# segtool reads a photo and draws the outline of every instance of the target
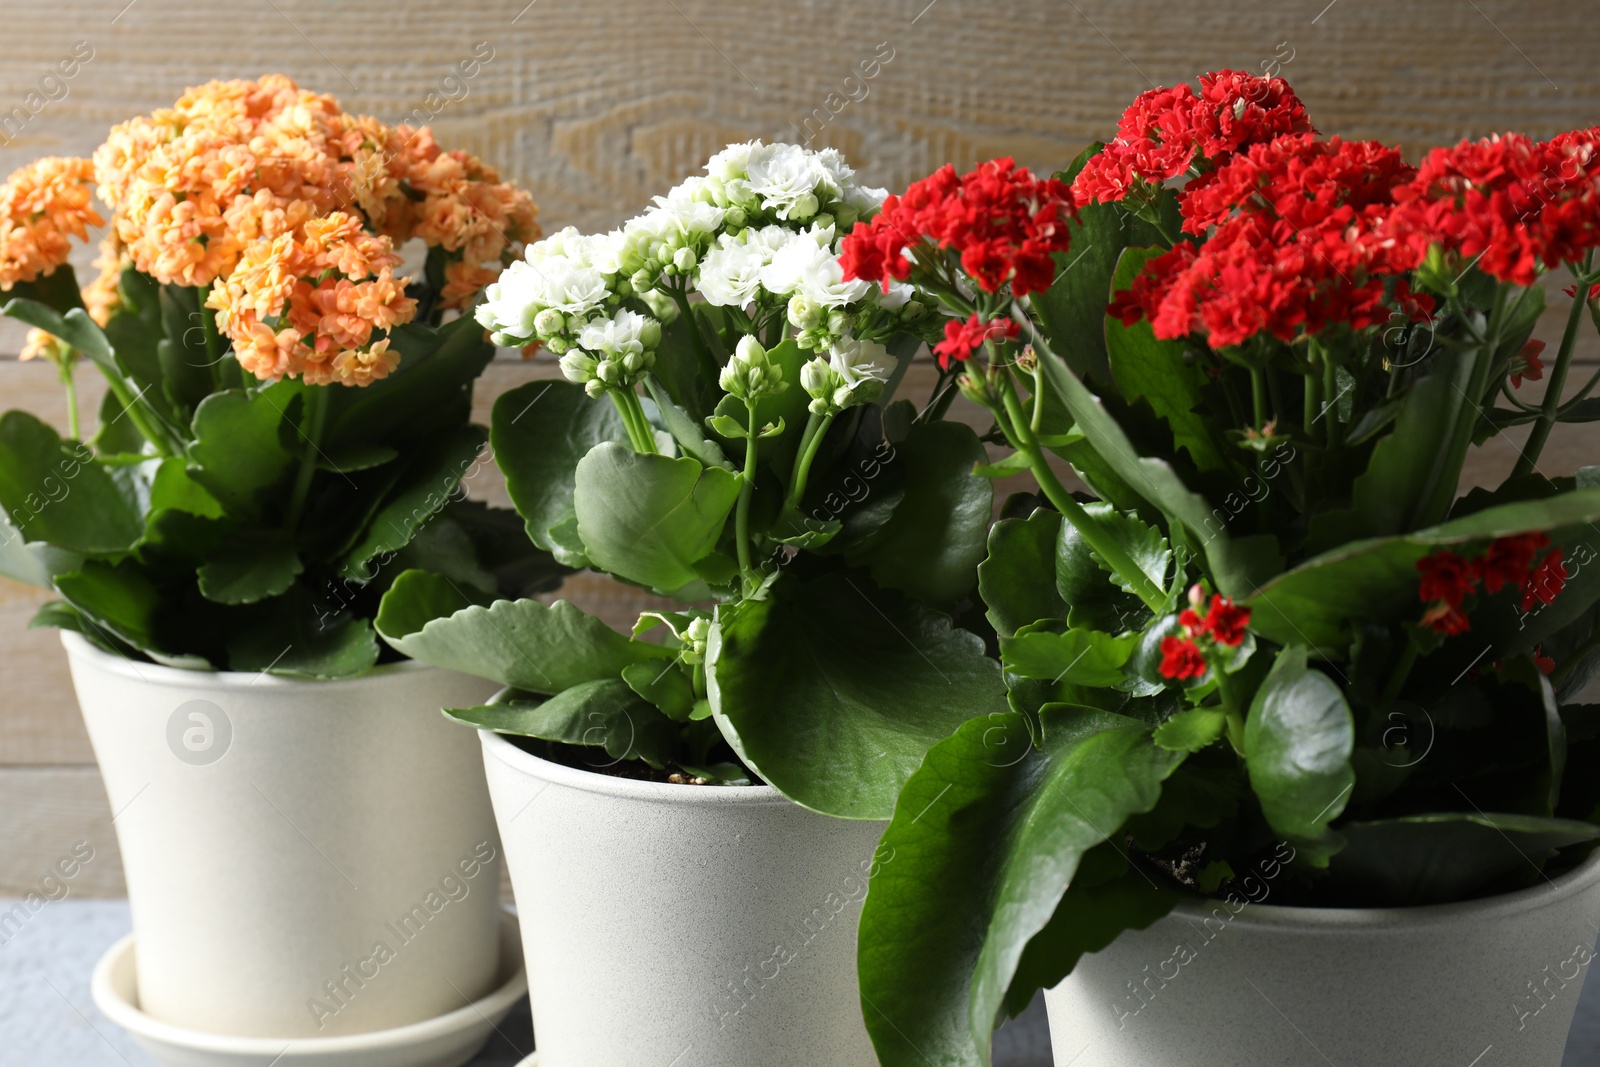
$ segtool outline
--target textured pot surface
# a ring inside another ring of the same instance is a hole
[[[633,781],[561,766],[532,756],[492,733],[483,732],[484,761],[521,918],[540,1067],[753,1067],[876,1067],[862,1018],[855,972],[856,928],[883,823],[837,821],[801,808],[768,787],[700,787]]]
[[[400,1027],[455,1010],[493,987],[498,964],[499,847],[475,739],[440,715],[440,707],[483,703],[493,684],[412,663],[385,666],[357,679],[317,683],[260,675],[178,670],[109,655],[66,632],[73,679],[113,811],[137,941],[137,984],[142,1011],[167,1024],[240,1037],[327,1037]]]
[[[1082,1067],[1287,1067],[1308,1064],[1560,1067],[1568,1033],[1600,926],[1600,859],[1598,854],[1577,869],[1537,888],[1462,904],[1400,909],[1316,909],[1280,907],[1243,901],[1185,904],[1147,930],[1126,933],[1104,951],[1085,956],[1064,982],[1046,994],[1056,1064]]]

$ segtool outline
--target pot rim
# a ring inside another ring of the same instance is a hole
[[[728,786],[724,785],[693,786],[630,779],[573,768],[528,753],[493,731],[480,729],[478,733],[486,756],[491,755],[509,768],[550,784],[562,785],[584,792],[641,802],[703,806],[734,806],[791,805],[796,804],[771,785]]]
[[[1371,908],[1311,907],[1247,903],[1237,912],[1232,912],[1225,922],[1260,928],[1342,936],[1364,927],[1431,926],[1505,918],[1555,906],[1600,883],[1600,847],[1578,866],[1553,878],[1545,876],[1544,884],[1497,895],[1443,904]],[[1218,908],[1230,911],[1222,897],[1184,901],[1173,909],[1172,915],[1195,919],[1212,918]]]
[[[80,657],[95,663],[96,668],[150,685],[186,688],[202,685],[225,689],[242,688],[281,688],[313,685],[321,687],[353,686],[396,674],[440,670],[430,665],[409,659],[398,662],[376,665],[360,675],[337,679],[298,678],[261,672],[240,672],[209,669],[177,668],[153,662],[134,661],[125,656],[107,652],[94,645],[78,633],[63,629],[59,634],[70,659]]]

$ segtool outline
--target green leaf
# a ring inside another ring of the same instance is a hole
[[[576,514],[573,502],[577,464],[594,447],[606,441],[624,442],[628,435],[614,404],[588,397],[582,386],[563,381],[531,382],[502,395],[494,404],[490,441],[513,504],[526,523],[530,540],[569,566],[586,567],[588,560],[565,539],[558,540],[551,532],[567,523],[575,529]]]
[[[1347,844],[1330,863],[1327,884],[1345,906],[1395,907],[1447,903],[1473,897],[1496,881],[1514,875],[1537,881],[1537,870],[1563,848],[1600,839],[1600,828],[1590,823],[1517,814],[1448,812],[1345,824],[1339,828]]]
[[[1252,702],[1245,725],[1245,749],[1250,783],[1268,822],[1276,832],[1311,851],[1314,862],[1337,848],[1336,839],[1327,826],[1342,813],[1356,779],[1350,760],[1354,747],[1354,724],[1348,704],[1339,686],[1325,675],[1306,666],[1306,647],[1297,645],[1282,650]]]
[[[1023,627],[1042,619],[1063,619],[1067,617],[1068,605],[1056,589],[1056,552],[1063,522],[1059,513],[1041,507],[1024,519],[1001,519],[989,531],[987,559],[978,567],[979,591],[988,619],[1002,637],[1010,636]]]
[[[1335,549],[1355,539],[1405,533],[1439,520],[1446,512],[1459,483],[1465,451],[1451,448],[1461,426],[1478,419],[1478,409],[1469,394],[1479,361],[1492,358],[1492,352],[1476,348],[1463,352],[1444,350],[1430,373],[1413,382],[1398,413],[1392,430],[1375,445],[1365,473],[1354,481],[1352,507],[1312,518],[1308,534],[1308,549],[1313,552]]]
[[[333,680],[361,675],[376,664],[380,650],[371,625],[366,619],[348,618],[326,625],[307,598],[288,596],[271,601],[271,613],[233,639],[228,648],[228,662],[230,670],[323,680]]]
[[[197,572],[201,594],[213,602],[232,605],[249,604],[282,594],[289,589],[304,567],[293,545],[269,535],[258,535],[234,539],[221,553],[210,558]]]
[[[1185,484],[1171,465],[1162,458],[1142,456],[1101,400],[1088,389],[1059,357],[1043,354],[1038,364],[1099,459],[1134,491],[1154,505],[1171,521],[1184,524],[1194,536],[1193,543],[1203,544],[1219,589],[1232,599],[1243,599],[1284,567],[1272,537],[1232,539],[1218,515],[1223,514]]]
[[[1350,625],[1360,620],[1402,621],[1420,618],[1422,606],[1417,599],[1417,561],[1437,548],[1454,547],[1530,531],[1548,531],[1554,544],[1569,544],[1592,533],[1591,524],[1600,522],[1600,489],[1581,489],[1547,498],[1500,505],[1411,534],[1357,541],[1323,553],[1268,582],[1244,601],[1252,608],[1251,628],[1279,644],[1308,643],[1319,657],[1341,657],[1349,644]],[[1572,586],[1536,619],[1553,622],[1581,613],[1600,591],[1600,573],[1591,579],[1585,567],[1578,580],[1596,581],[1591,595]],[[1513,641],[1513,631],[1522,631],[1525,621],[1508,612],[1506,617],[1485,619],[1486,632],[1496,633],[1492,641]],[[1541,636],[1531,629],[1516,636],[1529,647]]]
[[[624,445],[607,442],[594,447],[578,464],[574,502],[580,536],[594,567],[667,593],[692,585],[701,578],[694,566],[713,552],[739,494],[743,478],[719,467],[705,467],[694,459],[639,454]]]
[[[887,819],[901,785],[917,767],[929,747],[967,719],[1006,707],[998,664],[985,655],[982,639],[954,627],[948,618],[896,592],[877,589],[865,577],[840,572],[805,583],[784,577],[775,582],[768,600],[719,606],[708,649],[708,694],[718,726],[747,766],[800,804],[842,818]]]
[[[41,304],[64,315],[73,308],[84,308],[80,287],[73,268],[70,264],[64,264],[31,282],[16,282],[9,288],[8,293],[12,299],[24,298]]]
[[[470,422],[473,382],[494,357],[495,347],[487,342],[482,328],[469,313],[437,329],[416,322],[397,327],[389,333],[392,350],[400,353],[400,364],[389,376],[366,387],[334,390],[330,398],[327,424],[320,446],[331,456],[352,445],[374,443],[394,445],[423,439]]]
[[[364,581],[373,578],[372,560],[405,547],[418,530],[442,510],[455,495],[467,470],[474,464],[486,437],[480,428],[468,425],[443,433],[423,447],[372,517],[358,541],[345,555],[340,570],[348,577]]]
[[[49,427],[28,412],[10,411],[0,418],[0,501],[14,526],[29,540],[43,542],[73,552],[87,554],[116,553],[130,548],[143,533],[143,516],[137,494],[95,462],[88,448],[77,442],[64,441]]]
[[[1012,986],[1029,942],[1052,922],[1085,854],[1117,833],[1130,816],[1155,807],[1164,781],[1183,758],[1155,747],[1146,725],[1111,713],[1045,708],[1042,745],[1032,748],[1024,715],[1007,713],[974,719],[936,746],[905,786],[884,837],[861,920],[858,965],[866,1021],[883,1067],[988,1064],[991,1030],[1003,1005],[1016,1006],[1030,991]],[[1108,938],[1113,931],[1102,927],[1073,934],[1056,928],[1054,940],[1082,945]],[[1137,924],[1149,911],[1136,908],[1122,917]],[[1099,923],[1119,922],[1116,910],[1095,916]]]
[[[632,663],[622,669],[622,678],[631,689],[675,722],[688,722],[694,717],[698,700],[691,681],[675,661],[648,660]]]
[[[163,510],[175,510],[207,518],[222,518],[225,513],[221,503],[190,475],[187,463],[182,457],[173,456],[160,461],[151,485],[148,508],[151,515]]]
[[[1072,629],[1059,633],[1046,629],[1036,629],[1031,625],[1018,631],[1015,636],[1000,638],[1001,661],[1007,670],[1022,677],[1094,687],[1112,687],[1124,680],[1124,666],[1141,639],[1138,633],[1118,636],[1086,629]]]
[[[1203,364],[1197,360],[1185,361],[1185,346],[1181,342],[1156,340],[1150,322],[1142,320],[1127,328],[1116,317],[1104,315],[1104,332],[1111,370],[1123,395],[1132,400],[1145,399],[1171,429],[1175,447],[1186,451],[1199,470],[1232,473],[1237,469],[1216,437],[1216,422],[1201,411],[1201,392],[1208,380]],[[1163,253],[1161,248],[1128,248],[1120,257],[1112,284],[1113,291],[1129,288],[1149,260]]]
[[[644,380],[647,391],[663,423],[685,454],[707,466],[714,466],[735,470],[734,464],[726,457],[721,448],[702,433],[697,422],[675,403],[652,375],[647,375]]]
[[[228,511],[254,520],[264,516],[271,493],[289,475],[298,458],[287,443],[300,441],[289,415],[304,388],[298,380],[284,379],[274,384],[214,393],[198,406],[193,420],[194,440],[190,448],[191,476],[227,507]]]
[[[356,444],[345,448],[332,455],[322,455],[317,462],[317,469],[337,473],[351,473],[378,467],[398,458],[399,454],[397,450],[387,446],[371,444]]]
[[[74,307],[63,313],[47,305],[31,299],[15,298],[0,307],[1,313],[49,333],[66,342],[92,361],[109,376],[120,379],[124,376],[104,333],[82,307]]]
[[[949,606],[971,591],[977,579],[977,568],[984,558],[993,505],[993,486],[973,469],[985,456],[983,445],[969,427],[957,422],[938,421],[915,425],[906,439],[894,445],[895,452],[905,466],[905,493],[887,524],[870,539],[854,548],[845,556],[851,565],[867,567],[878,584],[903,591],[936,606]]]
[[[434,617],[417,629],[408,629],[440,606],[443,598],[436,581],[403,575],[384,597],[378,618],[379,632],[387,643],[406,656],[438,666],[492,679],[528,692],[553,694],[589,681],[617,677],[628,664],[641,660],[675,656],[671,649],[625,637],[564,600],[548,606],[536,600],[496,601],[488,606],[465,606],[447,617]]]
[[[55,580],[56,587],[66,601],[79,611],[97,629],[107,630],[116,637],[143,651],[170,651],[159,647],[155,634],[158,614],[162,606],[161,591],[142,568],[131,559],[114,564],[88,559],[78,571],[58,575]]]
[[[1178,714],[1157,728],[1154,735],[1154,742],[1160,747],[1173,752],[1192,753],[1211,745],[1222,738],[1227,720],[1226,712],[1220,708],[1209,707],[1194,709]]]
[[[470,584],[464,585],[446,576],[418,569],[408,569],[399,575],[381,600],[375,623],[376,630],[391,644],[396,640],[416,633],[433,620],[448,617],[465,608],[488,605],[492,599]]]
[[[659,769],[674,760],[680,729],[621,681],[611,677],[582,683],[544,700],[511,699],[481,707],[445,710],[451,718],[481,729],[568,744],[603,748],[614,762],[639,758]]]
[[[158,291],[158,301],[165,334],[155,347],[161,377],[160,385],[168,410],[178,414],[178,422],[186,423],[190,414],[213,390],[212,360],[205,343],[205,327],[203,317],[214,313],[201,307],[199,289],[164,284]]]

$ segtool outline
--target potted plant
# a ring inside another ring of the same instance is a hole
[[[987,1064],[990,1029],[1046,988],[1057,1063],[1147,1066],[1294,1062],[1559,1064],[1600,904],[1596,712],[1572,700],[1599,669],[1600,571],[1592,565],[1600,499],[1595,467],[1548,476],[1536,467],[1553,424],[1594,418],[1593,381],[1565,390],[1577,335],[1596,316],[1600,130],[1536,141],[1512,133],[1433,151],[1415,168],[1385,144],[1319,138],[1286,83],[1226,71],[1138,97],[1109,145],[1095,145],[1056,179],[1036,179],[1004,160],[919,181],[843,241],[846,276],[913,285],[948,308],[946,354],[965,363],[962,392],[989,409],[1014,454],[997,466],[1034,472],[1040,493],[1011,501],[991,533],[979,583],[1005,671],[1010,710],[967,723],[930,751],[901,794],[863,912],[859,963],[866,1016],[883,1064]],[[1497,488],[1461,491],[1463,462],[1478,443],[1518,426],[1532,426],[1515,468]],[[1532,335],[1544,305],[1544,274],[1570,272],[1575,297],[1553,359]],[[1064,460],[1094,495],[1068,493],[1057,474]],[[1535,402],[1523,387],[1547,373],[1548,391]]]
[[[941,417],[956,393],[947,374],[924,407],[893,394],[932,314],[907,288],[846,281],[837,259],[839,240],[876,210],[882,192],[861,186],[837,152],[758,142],[731,146],[617,232],[593,236],[565,230],[537,243],[491,287],[477,314],[502,344],[538,344],[559,356],[566,381],[527,384],[496,402],[490,440],[530,539],[566,565],[589,567],[671,598],[623,635],[565,602],[495,600],[423,569],[403,573],[385,596],[377,622],[382,637],[410,657],[491,678],[509,688],[492,704],[449,711],[482,732],[489,782],[519,904],[542,1063],[872,1064],[854,978],[855,916],[870,873],[897,860],[875,846],[898,792],[929,746],[971,717],[1005,709],[1000,672],[981,640],[952,621],[971,613],[992,507],[992,485],[973,471],[985,453],[972,429]]]
[[[68,437],[21,410],[0,417],[0,504],[7,516],[5,570],[58,592],[34,624],[60,627],[118,831],[137,938],[137,1008],[157,1026],[244,1038],[321,1038],[392,1029],[456,1011],[499,984],[498,844],[476,750],[439,722],[438,707],[487,697],[482,681],[405,661],[379,645],[371,623],[382,593],[405,567],[423,565],[484,596],[548,587],[562,570],[520,538],[516,516],[463,499],[486,433],[469,423],[472,384],[495,350],[464,308],[537,230],[529,197],[465,153],[440,151],[428,130],[384,126],[277,76],[190,89],[172,108],[116,126],[93,160],[41,159],[0,185],[0,281],[6,314],[33,325],[28,354],[55,360],[69,393]],[[99,277],[80,292],[66,253],[100,218],[90,198],[95,184],[111,209]],[[95,421],[81,423],[71,383],[79,359],[92,361],[109,387]],[[396,275],[399,245],[414,237],[427,244],[426,267],[414,285]]]

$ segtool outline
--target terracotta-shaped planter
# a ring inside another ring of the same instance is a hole
[[[105,653],[72,633],[64,633],[73,679],[113,812],[133,916],[139,1008],[164,1024],[239,1037],[305,1038],[367,1033],[412,1024],[457,1010],[494,988],[498,966],[500,850],[475,739],[440,715],[440,707],[482,703],[494,687],[481,680],[413,663],[382,666],[357,679],[317,683],[260,675],[170,669]]]
[[[1232,903],[1185,904],[1146,930],[1126,933],[1104,951],[1085,956],[1064,982],[1046,994],[1056,1064],[1077,1067],[1265,1067],[1283,1064],[1454,1064],[1460,1067],[1560,1067],[1571,1023],[1600,928],[1600,858],[1597,854],[1578,868],[1533,889],[1459,904],[1399,909],[1318,909],[1283,907],[1236,898]],[[1260,901],[1270,901],[1270,883],[1258,879]]]
[[[567,767],[534,756],[493,733],[481,732],[485,766],[518,904],[540,1067],[752,1067],[875,1067],[877,1062],[862,1019],[856,975],[856,926],[884,823],[834,820],[799,807],[769,787],[701,787],[631,780]]]

